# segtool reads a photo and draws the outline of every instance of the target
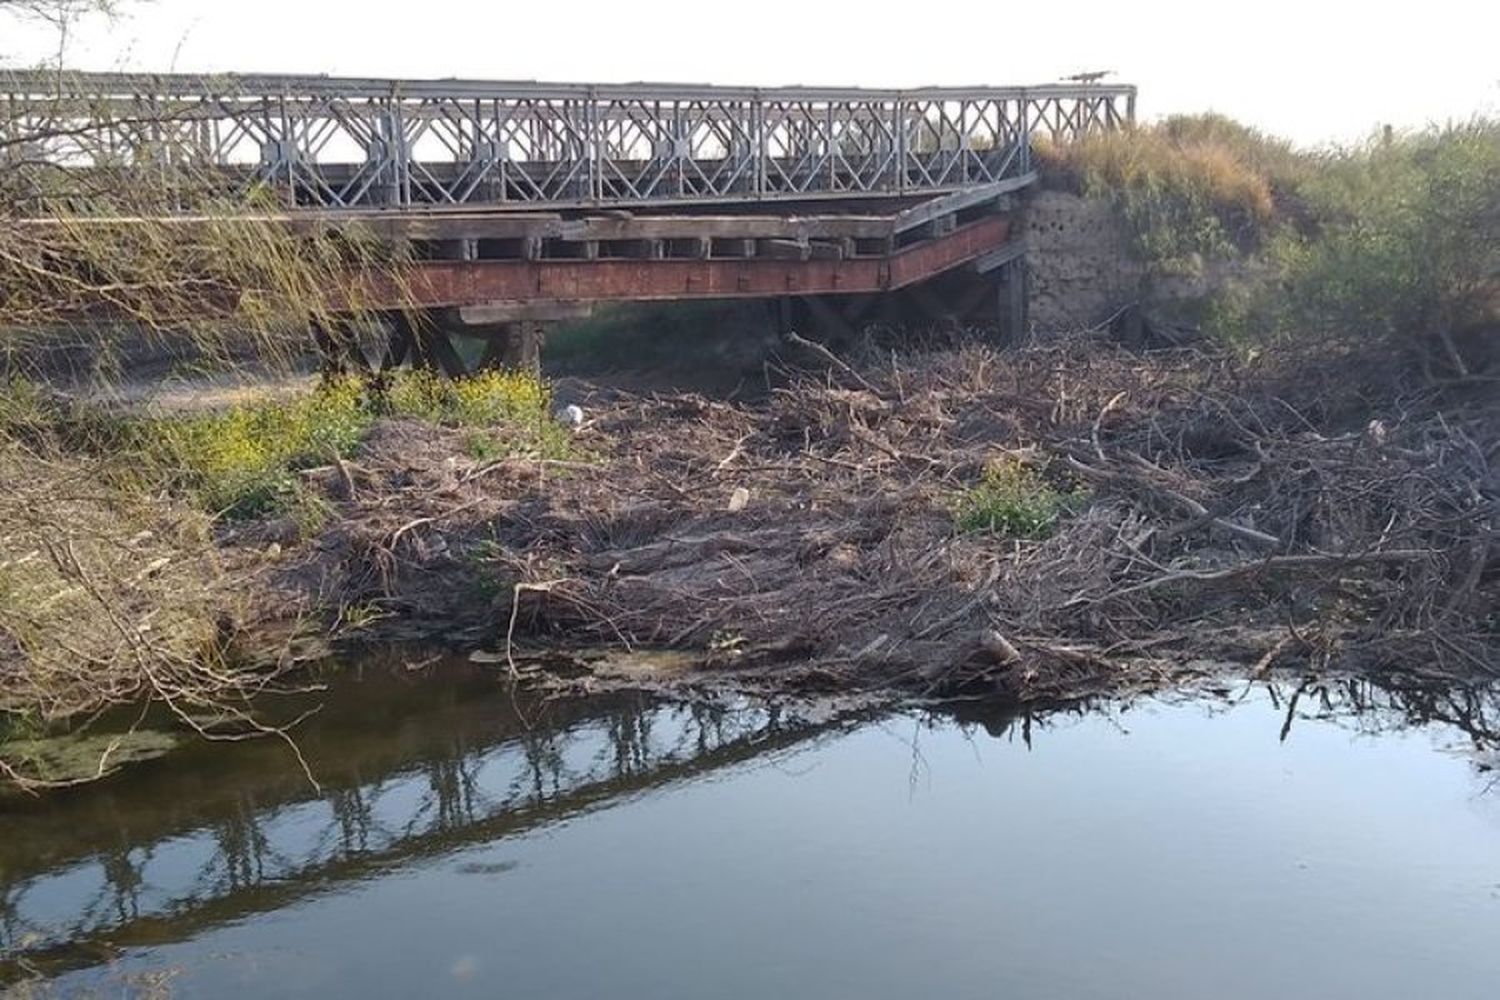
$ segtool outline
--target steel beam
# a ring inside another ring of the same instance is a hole
[[[877,258],[833,259],[654,259],[432,261],[413,266],[398,284],[377,276],[367,278],[355,297],[361,302],[428,309],[494,303],[567,303],[856,294],[898,290],[973,261],[1005,245],[1013,228],[1009,217],[995,215],[959,227],[949,235]]]

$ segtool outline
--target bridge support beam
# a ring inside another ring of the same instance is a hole
[[[486,338],[486,345],[477,367],[478,370],[515,370],[539,375],[541,370],[541,353],[549,324],[536,320],[520,320],[472,332]]]
[[[1003,343],[1016,344],[1021,342],[1029,335],[1029,277],[1026,259],[1023,254],[1000,269],[1001,278],[999,292],[1000,335]]]
[[[1028,328],[1028,294],[1025,258],[1017,250],[995,266],[954,271],[902,289],[878,294],[810,295],[774,299],[772,318],[779,333],[793,331],[830,343],[851,343],[872,319],[895,329],[923,329],[953,333],[971,330],[989,331],[1003,342],[1014,343],[1024,338]]]

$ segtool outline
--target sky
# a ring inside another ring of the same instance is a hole
[[[1386,123],[1404,129],[1500,111],[1500,0],[1431,0],[1415,6],[1339,0],[1266,0],[1236,5],[1203,0],[1074,0],[1057,4],[951,1],[933,4],[772,0],[743,3],[605,0],[425,0],[136,0],[116,23],[97,21],[74,30],[68,50],[76,68],[168,71],[317,73],[386,77],[514,79],[599,82],[660,81],[749,85],[816,84],[882,87],[1039,83],[1082,71],[1113,70],[1111,79],[1139,85],[1141,117],[1214,109],[1307,145],[1358,140]],[[13,64],[36,63],[54,50],[46,29],[0,20],[0,57]]]

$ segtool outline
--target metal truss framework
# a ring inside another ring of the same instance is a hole
[[[1136,90],[1132,86],[1094,84],[895,90],[812,88],[750,89],[678,85],[610,85],[351,79],[322,77],[0,73],[0,152],[75,168],[205,166],[222,169],[246,189],[273,188],[294,204],[328,209],[457,205],[574,207],[922,195],[1000,182],[1029,172],[1031,136],[1065,139],[1121,127],[1134,119]]]

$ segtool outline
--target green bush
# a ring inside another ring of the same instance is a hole
[[[1321,335],[1393,338],[1427,347],[1466,326],[1492,319],[1500,287],[1500,123],[1480,121],[1405,136],[1377,138],[1359,147],[1329,155],[1300,189],[1310,219],[1299,231],[1285,233],[1272,249],[1282,279],[1273,332],[1285,336]]]
[[[424,371],[398,372],[379,395],[372,394],[368,385],[354,378],[325,384],[307,395],[197,415],[164,417],[134,423],[129,433],[144,459],[144,475],[162,478],[169,490],[185,493],[207,510],[240,520],[284,512],[315,527],[325,512],[304,490],[297,472],[354,452],[381,413],[474,430],[465,439],[465,449],[476,459],[486,460],[513,455],[558,457],[568,452],[570,434],[550,417],[550,394],[545,384],[529,373],[486,372],[462,380],[448,380]]]
[[[301,490],[295,471],[350,453],[367,433],[373,419],[363,384],[352,379],[323,385],[310,394],[289,400],[270,401],[213,413],[158,418],[137,425],[143,452],[172,480],[171,485],[193,496],[203,507],[230,517],[246,518],[294,508],[301,503]]]
[[[1077,493],[1057,489],[1037,472],[1019,461],[1006,460],[987,467],[980,482],[960,495],[956,504],[955,518],[958,529],[965,533],[991,533],[1010,538],[1042,539],[1051,535],[1063,515],[1078,504],[1081,498]]]
[[[416,418],[455,427],[485,427],[503,424],[536,422],[548,417],[551,399],[547,386],[535,376],[520,371],[488,371],[457,380],[450,380],[426,371],[402,372],[393,380],[384,397],[385,406],[392,415]]]

